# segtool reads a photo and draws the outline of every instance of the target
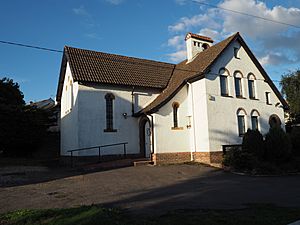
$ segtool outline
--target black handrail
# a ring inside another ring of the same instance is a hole
[[[98,160],[101,161],[101,148],[115,146],[119,145],[123,145],[123,152],[125,159],[127,154],[126,148],[126,144],[127,146],[128,142],[124,142],[120,143],[111,144],[103,145],[90,147],[75,149],[66,151],[69,152],[70,152],[71,156],[71,164],[73,167],[73,152],[75,152],[87,150],[94,149],[98,148]]]

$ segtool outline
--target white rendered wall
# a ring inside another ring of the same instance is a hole
[[[186,128],[189,123],[188,114],[189,116],[188,95],[188,90],[187,86],[184,86],[171,100],[162,107],[153,115],[154,119],[154,153],[164,153],[185,152],[190,151],[190,129]],[[172,129],[173,125],[173,109],[172,105],[174,101],[179,103],[178,114],[178,126],[181,129]]]
[[[121,87],[123,88],[113,86],[109,87],[106,85],[83,85],[79,84],[78,101],[78,148],[82,148],[100,145],[113,144],[123,142],[128,142],[127,149],[128,154],[140,153],[139,138],[139,124],[138,118],[132,117],[132,88]],[[103,132],[106,127],[106,103],[105,96],[107,93],[111,93],[116,97],[113,101],[113,128],[117,130],[117,132]],[[152,101],[157,95],[157,91],[137,89],[134,91],[139,93],[139,102],[135,103],[140,105],[135,108],[141,108],[144,103]],[[117,146],[113,147],[104,148],[102,154],[123,154],[123,146]],[[80,152],[79,155],[98,155],[97,149]],[[125,113],[127,114],[127,119],[122,115]]]
[[[237,41],[229,46],[221,57],[217,61],[212,68],[210,74],[206,75],[207,99],[208,116],[209,138],[209,151],[221,151],[223,144],[240,144],[243,138],[238,136],[237,111],[240,107],[246,110],[247,115],[245,119],[246,125],[246,130],[251,127],[251,112],[254,108],[260,113],[259,122],[259,130],[265,135],[269,129],[269,124],[268,124],[270,115],[275,114],[279,116],[284,128],[284,112],[282,107],[275,106],[275,104],[280,102],[278,98],[272,90],[270,86],[264,81],[264,78],[241,45]],[[223,67],[227,68],[231,76],[228,77],[229,89],[229,95],[233,97],[222,97],[220,91],[220,82],[218,74],[220,68]],[[245,76],[242,80],[243,90],[243,96],[245,99],[236,98],[235,91],[233,73],[238,70]],[[257,100],[253,100],[249,99],[247,74],[252,73],[256,76],[255,87]],[[235,58],[233,54],[233,47],[239,47],[239,59]],[[265,92],[271,92],[270,101],[271,105],[266,104]]]
[[[201,79],[201,80],[195,82],[191,84],[192,89],[193,91],[191,94],[190,98],[193,99],[193,107],[191,104],[191,108],[193,108],[193,114],[192,121],[194,125],[193,124],[191,131],[194,133],[191,133],[192,141],[193,141],[192,146],[193,151],[200,152],[205,152],[209,150],[209,143],[208,122],[207,101],[206,87],[206,83],[205,79]]]
[[[68,149],[69,151],[78,147],[78,103],[77,99],[78,91],[78,82],[74,82],[71,73],[69,63],[67,63],[64,82],[63,87],[61,99],[61,134],[60,132],[61,138],[61,155],[65,155],[67,156],[71,153],[67,153]]]

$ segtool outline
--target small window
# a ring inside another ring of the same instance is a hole
[[[270,100],[270,92],[267,92],[265,93],[266,97],[266,104],[271,105]]]
[[[227,76],[221,75],[220,74],[220,78],[221,94],[223,96],[228,96],[228,86],[227,81],[228,83],[227,78]]]
[[[242,87],[241,78],[235,77],[235,83],[236,97],[242,97]]]
[[[251,72],[248,76],[248,85],[249,97],[250,99],[254,99],[256,98],[255,93],[255,79],[256,79],[254,75]]]
[[[258,117],[256,116],[251,116],[252,130],[258,130]]]
[[[115,96],[111,93],[109,93],[105,95],[106,103],[106,129],[103,131],[108,132],[114,132],[117,130],[113,129],[113,101],[115,98]]]
[[[257,130],[259,129],[258,120],[259,116],[260,116],[259,112],[255,109],[253,111],[252,109],[251,116],[251,120],[252,130]]]
[[[241,97],[243,96],[242,85],[242,80],[243,76],[241,72],[237,71],[234,74],[234,79],[235,87],[236,97]]]
[[[244,135],[246,130],[246,126],[245,119],[246,113],[244,109],[240,108],[239,110],[238,108],[237,114],[238,130],[239,136],[243,136]]]
[[[234,48],[234,57],[238,59],[240,59],[239,56],[239,48],[235,47]]]
[[[239,136],[243,136],[245,133],[245,116],[243,115],[239,116],[238,117],[238,122]]]
[[[197,44],[196,40],[195,42],[194,40],[194,46],[198,45]]]
[[[197,44],[197,45],[199,48],[201,44],[200,43],[199,41]]]
[[[173,128],[178,128],[178,113],[179,103],[175,102],[172,104],[173,110]]]

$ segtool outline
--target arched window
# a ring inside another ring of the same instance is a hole
[[[252,130],[259,130],[259,123],[258,119],[260,115],[258,111],[254,109],[253,111],[252,109],[251,116],[251,120]]]
[[[178,112],[179,104],[178,102],[174,102],[172,105],[173,111],[173,126],[174,128],[178,128]]]
[[[117,130],[113,129],[113,101],[115,98],[115,97],[112,93],[108,93],[105,95],[106,103],[106,129],[103,131],[108,132],[114,132]]]
[[[235,87],[236,97],[241,97],[239,98],[243,97],[243,93],[242,80],[243,76],[241,72],[237,71],[234,74]]]
[[[222,67],[219,71],[220,77],[220,85],[221,95],[224,96],[228,96],[229,94],[228,85],[228,81],[229,71],[227,69],[223,68]]]
[[[279,117],[277,116],[279,115],[273,114],[272,114],[269,119],[269,124],[271,128],[280,127],[281,125],[281,121]]]
[[[256,98],[255,93],[255,82],[256,78],[255,77],[251,72],[248,76],[248,83],[249,97],[250,99],[254,99]]]
[[[239,108],[237,111],[237,115],[238,129],[239,136],[243,136],[244,135],[246,131],[246,127],[245,116],[247,115],[245,110],[243,108]]]
[[[209,48],[210,47],[207,43],[203,43],[202,46],[203,50],[205,50]]]

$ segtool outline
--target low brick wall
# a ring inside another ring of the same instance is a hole
[[[155,165],[181,163],[193,161],[191,159],[191,152],[178,152],[176,153],[160,153],[154,154],[152,155],[152,159]],[[198,162],[210,165],[221,165],[223,158],[223,152],[221,151],[219,152],[193,152],[192,155],[195,162]]]
[[[160,153],[154,154],[152,155],[152,159],[155,165],[168,164],[178,163],[189,162],[191,161],[191,153],[189,152],[180,152],[176,153]]]

